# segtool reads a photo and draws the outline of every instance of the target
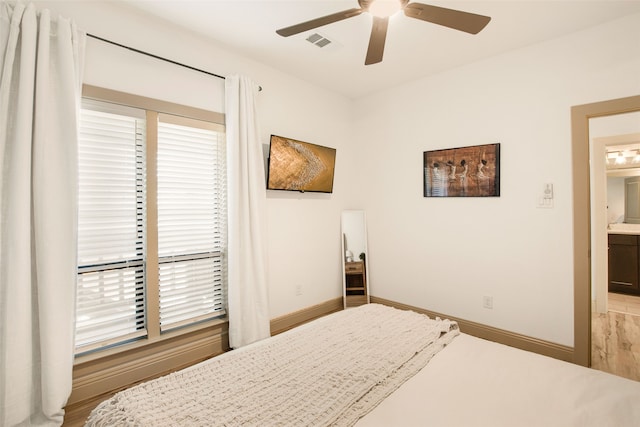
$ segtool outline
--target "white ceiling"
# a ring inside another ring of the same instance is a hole
[[[122,0],[123,3],[215,40],[221,46],[317,85],[354,98],[525,46],[554,38],[631,14],[640,13],[640,0],[604,1],[559,0],[499,1],[424,1],[420,2],[491,16],[492,20],[485,29],[475,36],[408,17],[401,14],[390,19],[383,63],[365,66],[364,61],[371,29],[371,15],[364,14],[314,30],[334,42],[322,49],[305,40],[313,31],[286,38],[277,35],[274,30],[358,6],[357,0],[326,1],[312,0]]]

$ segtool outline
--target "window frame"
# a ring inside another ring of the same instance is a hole
[[[211,129],[225,134],[225,114],[126,93],[84,84],[81,97],[146,110],[146,175],[147,197],[146,230],[157,230],[158,224],[157,199],[157,123],[160,116],[171,116],[171,120],[179,124]],[[88,351],[77,351],[74,363],[79,364],[111,357],[115,355],[156,346],[164,342],[191,336],[205,330],[213,328],[226,327],[228,319],[226,314],[207,320],[161,332],[160,321],[159,304],[146,304],[146,319],[147,335],[138,339],[109,347],[98,347]],[[159,301],[158,236],[157,232],[147,233],[146,267],[146,301]],[[226,282],[223,288],[226,296]]]

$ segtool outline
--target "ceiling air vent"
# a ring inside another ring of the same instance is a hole
[[[319,47],[324,47],[333,42],[330,40],[323,36],[317,33],[315,33],[310,36],[306,38],[307,41]]]

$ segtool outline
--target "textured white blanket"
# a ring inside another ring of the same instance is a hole
[[[87,426],[346,426],[352,425],[425,365],[434,354],[450,342],[458,333],[457,325],[450,321],[429,318],[423,315],[375,304],[367,305],[335,313],[271,338],[211,359],[203,364],[124,390],[95,408],[87,422]]]

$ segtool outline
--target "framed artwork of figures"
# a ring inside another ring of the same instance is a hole
[[[423,187],[424,197],[498,197],[500,193],[500,143],[429,151],[423,152]]]

